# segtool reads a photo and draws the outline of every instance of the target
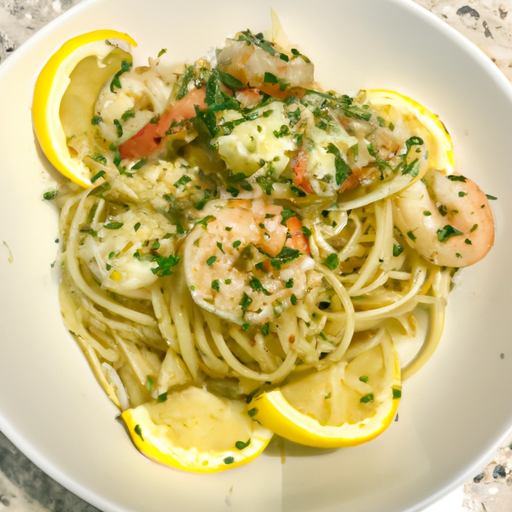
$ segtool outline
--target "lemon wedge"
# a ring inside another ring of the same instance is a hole
[[[272,391],[259,395],[248,405],[251,415],[263,425],[282,437],[301,444],[315,447],[332,448],[355,446],[372,440],[384,431],[395,418],[401,395],[400,367],[397,355],[388,335],[380,344],[360,354],[349,363],[342,361],[324,370],[312,373]]]
[[[127,60],[131,63],[131,55],[114,45],[110,40],[121,40],[133,46],[138,44],[127,34],[112,30],[97,30],[74,37],[63,44],[49,59],[43,67],[37,79],[34,91],[32,110],[32,115],[35,132],[44,153],[53,166],[64,175],[83,187],[89,187],[91,172],[74,149],[70,149],[68,145],[69,140],[82,135],[93,128],[91,124],[94,106],[99,90],[106,80],[120,69],[122,60]]]
[[[171,393],[165,399],[152,403],[146,403],[125,411],[121,415],[136,446],[145,456],[159,463],[187,471],[199,473],[209,473],[222,471],[246,464],[255,459],[264,449],[274,434],[254,421],[248,413],[244,402],[218,397],[201,388],[189,387],[184,390]]]
[[[453,145],[452,139],[445,126],[437,115],[418,102],[396,91],[384,89],[371,89],[366,91],[367,101],[372,105],[376,107],[380,107],[388,105],[394,107],[401,112],[408,112],[418,120],[421,125],[430,133],[432,140],[429,149],[429,160],[432,167],[447,174],[451,174],[454,168]]]

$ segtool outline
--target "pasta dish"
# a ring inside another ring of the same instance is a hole
[[[118,408],[132,438],[144,454],[169,465],[193,471],[222,470],[256,458],[274,434],[311,446],[337,447],[356,445],[376,437],[392,422],[401,397],[403,381],[417,371],[432,354],[442,334],[446,304],[456,270],[481,260],[494,243],[494,224],[488,195],[454,167],[452,141],[442,122],[426,108],[403,94],[383,89],[362,90],[353,95],[341,94],[314,82],[314,64],[278,30],[270,36],[245,30],[226,40],[222,46],[178,70],[166,63],[165,49],[145,66],[133,66],[131,55],[113,40],[106,41],[104,58],[86,57],[75,66],[59,106],[59,121],[65,134],[66,158],[72,158],[81,174],[50,196],[61,210],[62,274],[60,301],[65,324],[82,348],[102,388]]]

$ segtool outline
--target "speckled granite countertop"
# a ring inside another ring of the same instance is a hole
[[[99,510],[69,492],[45,474],[24,456],[4,435],[0,432],[0,511],[17,512],[92,512]],[[429,10],[457,30],[482,49],[512,82],[512,0],[413,0],[418,4]],[[512,450],[508,447],[503,447],[482,471],[471,480],[435,505],[424,512],[510,512],[512,508]],[[64,11],[72,7],[82,0],[0,0],[0,64],[34,33]]]

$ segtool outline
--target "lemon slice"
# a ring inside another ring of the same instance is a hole
[[[249,404],[250,412],[260,423],[282,437],[304,445],[327,448],[345,447],[358,445],[374,439],[388,427],[395,417],[401,394],[400,367],[397,355],[390,339],[387,335],[380,344],[362,353],[349,363],[342,361],[320,372],[316,372],[274,390],[258,396]]]
[[[168,395],[165,401],[142,404],[135,408],[124,411],[121,415],[137,448],[147,457],[162,464],[191,472],[204,473],[218,472],[246,464],[255,459],[264,449],[274,434],[262,426],[251,418],[244,402],[220,398],[200,388],[189,387],[182,391],[178,391]]]
[[[73,131],[75,120],[85,120],[88,128],[92,130],[91,121],[93,114],[93,108],[99,89],[110,75],[119,70],[120,59],[108,59],[108,55],[119,49],[108,41],[118,39],[136,47],[136,42],[127,34],[112,30],[96,30],[73,38],[64,43],[49,59],[41,70],[36,82],[33,99],[32,114],[34,129],[42,149],[48,159],[58,171],[83,187],[90,187],[90,171],[80,158],[73,154],[68,147],[68,140],[79,134],[66,132]],[[83,62],[86,68],[74,78],[73,73]],[[122,51],[121,59],[129,57],[131,63],[131,56]],[[90,69],[91,60],[94,60],[94,69]],[[69,90],[73,84],[77,85],[74,91]],[[66,124],[72,128],[66,130]],[[85,108],[89,112],[82,112]],[[83,126],[78,128],[83,130]]]
[[[454,168],[453,147],[453,143],[450,135],[439,117],[424,106],[416,101],[398,92],[385,89],[371,89],[366,91],[367,97],[367,101],[372,105],[377,107],[389,105],[395,107],[401,112],[408,112],[414,116],[426,129],[430,134],[432,138],[432,143],[429,149],[429,160],[432,167],[447,174],[451,174]]]

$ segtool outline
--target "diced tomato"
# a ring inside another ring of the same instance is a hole
[[[309,243],[307,238],[302,232],[302,224],[298,217],[294,216],[289,218],[286,222],[286,225],[291,236],[286,242],[286,246],[291,248],[296,249],[305,254],[309,255],[310,253]]]
[[[309,194],[313,194],[314,192],[307,176],[307,166],[309,158],[308,152],[302,147],[299,152],[292,161],[292,169],[294,174],[295,182],[303,191]]]
[[[118,147],[121,158],[140,159],[148,155],[161,147],[162,140],[173,121],[178,122],[195,117],[195,105],[200,109],[206,109],[205,98],[205,89],[194,89],[181,99],[171,104],[161,116],[157,124],[147,123],[142,129]]]

